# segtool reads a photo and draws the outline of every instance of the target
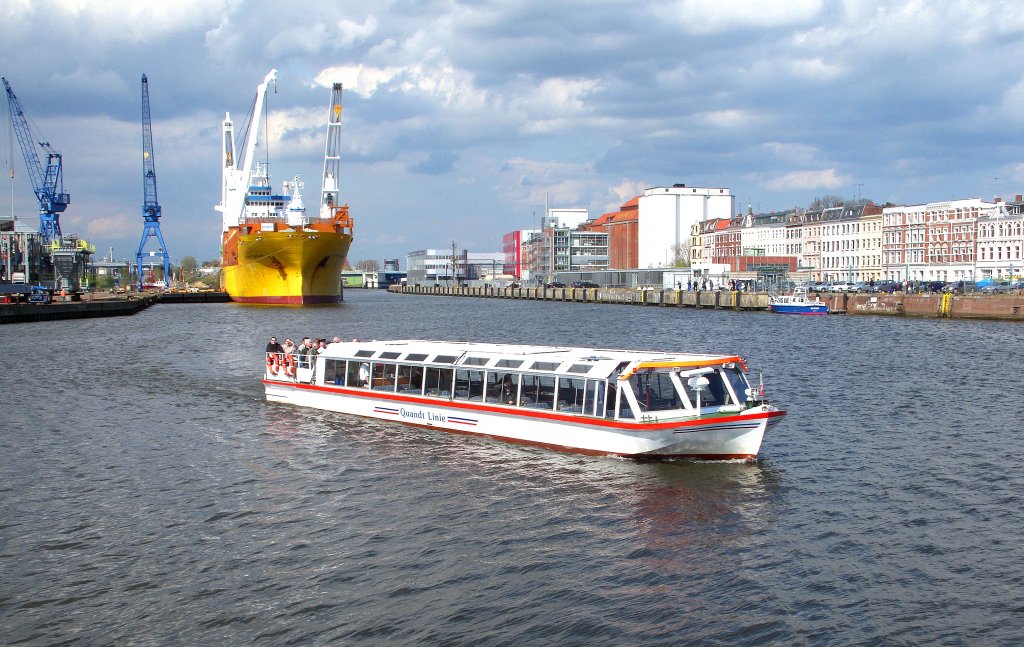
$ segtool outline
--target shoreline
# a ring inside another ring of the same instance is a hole
[[[387,291],[398,294],[534,300],[708,309],[725,309],[750,312],[769,312],[769,294],[762,292],[755,293],[732,291],[684,291],[669,289],[593,288],[512,288],[433,286],[390,286]],[[1011,321],[1024,322],[1024,294],[995,295],[907,294],[902,293],[880,294],[823,293],[818,295],[830,308],[830,314],[838,314]]]

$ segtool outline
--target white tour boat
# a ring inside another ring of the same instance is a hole
[[[601,349],[410,340],[354,341],[329,344],[324,352],[314,357],[269,353],[263,381],[268,401],[292,404],[579,453],[644,458],[681,458],[715,460],[752,460],[757,456],[766,430],[781,421],[786,413],[764,400],[763,385],[752,387],[746,377],[746,366],[739,356],[680,354]]]

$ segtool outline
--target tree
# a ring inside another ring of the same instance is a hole
[[[196,273],[198,264],[196,258],[192,256],[186,256],[182,258],[180,265],[180,269],[184,280],[190,280]]]
[[[811,211],[816,211],[828,208],[843,206],[846,203],[844,199],[835,195],[826,195],[815,198],[807,209]]]
[[[375,260],[369,259],[365,259],[357,262],[354,268],[358,271],[365,272],[375,272],[379,270],[379,263]]]
[[[674,267],[690,267],[690,249],[688,243],[676,243],[670,246],[670,250],[672,254]]]

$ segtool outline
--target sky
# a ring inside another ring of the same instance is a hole
[[[72,197],[60,225],[97,246],[97,256],[134,257],[143,231],[141,75],[148,75],[161,227],[173,263],[188,255],[203,261],[219,257],[221,122],[228,111],[239,127],[267,71],[277,68],[277,84],[268,96],[268,132],[264,144],[275,188],[297,175],[304,181],[306,204],[318,204],[331,83],[344,83],[340,193],[356,223],[350,261],[401,258],[414,249],[458,247],[476,252],[500,251],[502,233],[536,227],[545,207],[587,208],[595,218],[650,188],[675,184],[731,189],[739,209],[760,212],[803,207],[822,195],[906,204],[1024,194],[1024,13],[1010,1],[723,0],[517,0],[456,2],[440,0],[305,0],[298,6],[274,1],[184,0],[162,3],[115,0],[0,0],[0,66],[39,135],[64,155],[64,188]],[[38,208],[2,99],[5,123],[0,155],[15,177],[0,195],[0,212],[38,224]]]

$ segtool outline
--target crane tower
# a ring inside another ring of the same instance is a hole
[[[70,200],[70,195],[63,190],[62,157],[48,142],[41,141],[37,143],[47,156],[47,164],[44,170],[31,133],[27,117],[19,101],[6,78],[0,77],[6,91],[9,105],[12,126],[16,133],[39,206],[40,227],[39,231],[46,244],[61,238],[59,215],[64,212]]]
[[[143,161],[143,176],[144,198],[142,208],[144,227],[137,253],[138,289],[142,291],[144,274],[143,265],[144,251],[149,238],[155,237],[159,243],[159,249],[148,253],[151,257],[161,256],[163,260],[164,276],[164,288],[170,288],[170,271],[169,254],[160,229],[161,208],[158,204],[150,111],[150,107],[147,76],[143,74],[141,79],[142,95]]]

